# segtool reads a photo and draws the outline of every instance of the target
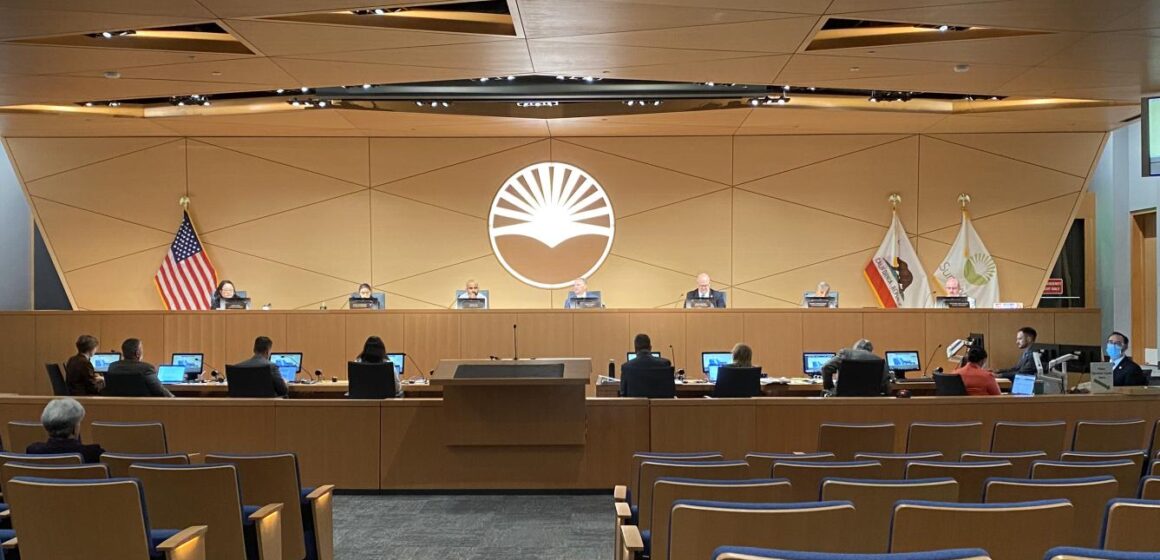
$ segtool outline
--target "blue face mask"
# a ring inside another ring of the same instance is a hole
[[[1111,360],[1116,360],[1122,357],[1123,353],[1122,347],[1116,344],[1110,342],[1106,344],[1106,353]]]

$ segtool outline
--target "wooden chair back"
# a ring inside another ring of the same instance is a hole
[[[986,484],[984,492],[984,503],[1024,502],[1059,499],[1068,499],[1074,507],[1073,522],[1066,545],[1098,548],[1104,511],[1109,500],[1115,498],[1119,489],[1119,483],[1111,476],[1101,476],[1081,479],[1039,480],[993,479]]]
[[[1102,548],[1110,550],[1125,551],[1155,552],[1160,551],[1160,533],[1157,529],[1160,525],[1160,501],[1132,500],[1115,500],[1107,505],[1106,518],[1103,537]]]
[[[830,452],[800,453],[774,453],[752,452],[745,455],[745,461],[750,464],[751,476],[755,478],[767,478],[771,476],[772,468],[775,463],[788,461],[797,462],[832,462],[836,460],[836,456]]]
[[[730,504],[722,502],[682,501],[674,505],[671,515],[668,558],[657,557],[653,560],[705,560],[720,546],[779,547],[789,549],[823,552],[854,552],[860,545],[858,531],[852,530],[855,517],[854,506],[847,502],[817,502],[805,504]]]
[[[1048,454],[1042,451],[1027,451],[1023,452],[964,452],[960,458],[960,462],[983,462],[1006,461],[1011,463],[1016,476],[1020,478],[1026,478],[1030,476],[1031,465],[1036,461],[1049,459]]]
[[[1064,443],[1066,435],[1067,423],[1063,421],[1039,422],[1021,422],[999,421],[994,423],[990,448],[991,452],[1000,453],[1015,453],[1029,451],[1042,451],[1046,454],[1048,459],[1055,460],[1064,449]]]
[[[895,503],[901,500],[917,500],[943,502],[953,502],[959,497],[958,483],[950,478],[919,480],[869,480],[827,479],[822,482],[821,501],[851,501],[856,508],[855,525],[866,529],[872,540],[866,541],[860,552],[888,553],[891,519]]]
[[[819,499],[822,480],[826,478],[875,479],[882,479],[882,465],[875,461],[855,461],[848,462],[811,463],[807,462],[779,462],[774,464],[772,471],[774,478],[786,478],[792,483],[793,501],[798,502],[813,502]]]
[[[8,431],[8,435],[6,448],[9,452],[22,454],[26,452],[28,446],[34,443],[46,441],[48,437],[46,431],[40,422],[24,421],[9,421],[7,425]]]
[[[129,468],[129,476],[140,480],[144,491],[151,524],[158,527],[184,527],[204,524],[208,529],[205,540],[207,557],[225,560],[246,560],[241,501],[235,466],[226,464],[187,466],[156,466],[145,464],[135,464]]]
[[[957,481],[959,493],[956,501],[964,503],[979,503],[983,501],[983,491],[984,483],[988,478],[997,477],[1016,477],[1021,476],[1009,461],[969,462],[956,463],[950,462],[928,462],[916,461],[909,464],[907,468],[907,479],[921,479],[949,477]]]
[[[136,481],[125,479],[48,483],[34,479],[14,478],[6,487],[5,496],[11,509],[14,527],[19,533],[19,555],[26,560],[43,560],[73,558],[148,560],[150,556],[150,536],[144,517],[142,492]]]
[[[1118,497],[1130,498],[1135,496],[1140,478],[1140,471],[1132,461],[1126,459],[1117,461],[1089,462],[1038,461],[1033,464],[1031,478],[1036,479],[1081,478],[1106,475],[1114,476],[1119,483]]]
[[[1075,426],[1071,451],[1114,451],[1137,450],[1145,447],[1145,432],[1148,424],[1142,419],[1115,421],[1078,421]]]
[[[1025,560],[1042,558],[1049,549],[1067,543],[1067,533],[1072,525],[1073,506],[1064,499],[1042,502],[1029,502],[983,505],[927,502],[923,503],[903,502],[895,505],[891,537],[891,552],[913,552],[955,548],[985,547],[993,560]],[[997,527],[1019,528],[1015,530],[995,531]]]
[[[282,549],[285,558],[305,558],[306,548],[301,502],[301,489],[296,455],[290,453],[265,455],[224,455],[206,454],[205,464],[233,464],[236,468],[243,504],[253,505],[282,503]]]
[[[735,547],[722,547],[715,552],[713,560],[833,560],[833,556],[825,553],[821,553],[768,549],[758,549]],[[904,554],[903,553],[885,556],[877,555],[866,557],[859,557],[868,560],[992,560],[984,549],[963,549],[932,551],[928,553]]]
[[[168,454],[167,440],[164,425],[159,422],[99,422],[95,421],[91,424],[93,441],[99,444],[108,452],[131,454]]]
[[[1142,473],[1147,456],[1144,450],[1125,450],[1127,451],[1101,452],[1077,452],[1073,451],[1061,453],[1060,461],[1079,462],[1098,462],[1122,460],[1131,460]]]
[[[97,464],[35,464],[12,461],[0,465],[0,488],[4,487],[11,479],[18,476],[48,479],[70,480],[91,479],[109,479],[109,470],[105,465]]]
[[[190,464],[189,456],[184,454],[133,454],[111,453],[105,452],[100,459],[102,463],[108,466],[111,477],[124,477],[129,476],[129,470],[132,465],[138,463],[173,465],[186,465]]]
[[[915,422],[910,425],[908,432],[906,452],[911,453],[935,451],[943,453],[944,457],[951,458],[959,458],[964,451],[982,451],[983,426],[981,422],[957,422],[945,423]]]
[[[669,462],[682,461],[718,461],[723,460],[723,456],[720,452],[712,451],[683,453],[643,452],[634,453],[632,457],[632,466],[629,480],[627,485],[629,493],[629,502],[636,505],[639,499],[640,467],[643,462],[651,460],[657,460]]]
[[[656,480],[663,478],[677,478],[715,480],[739,480],[749,477],[749,465],[743,461],[680,461],[676,462],[660,461],[647,461],[641,464],[638,521],[637,525],[642,531],[651,529],[651,520],[654,488]]]
[[[922,453],[859,453],[855,455],[855,461],[878,461],[882,466],[882,480],[900,480],[905,478],[907,464],[912,461],[943,461],[943,454],[939,452],[924,452]]]
[[[1138,498],[1146,500],[1160,500],[1160,476],[1148,476],[1141,480],[1140,488]]]
[[[653,500],[651,544],[650,555],[654,558],[663,558],[668,556],[670,516],[674,505],[678,500],[693,500],[748,503],[776,503],[789,501],[792,495],[790,481],[773,479],[726,481],[701,481],[695,480],[662,478],[655,483]]]
[[[10,453],[0,452],[0,467],[10,462],[18,462],[24,464],[49,465],[79,465],[83,464],[83,460],[80,454],[56,454],[34,455],[19,453]],[[4,479],[0,478],[0,494],[6,494]]]
[[[818,451],[833,453],[838,461],[853,461],[857,453],[889,453],[894,452],[895,425],[891,423],[863,424],[824,423],[819,427],[818,436]]]

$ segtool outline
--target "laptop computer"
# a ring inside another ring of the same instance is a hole
[[[823,366],[837,354],[830,352],[807,352],[802,354],[803,364],[803,373],[810,375],[815,375],[820,374]]]
[[[100,373],[107,373],[110,364],[121,359],[121,355],[118,353],[96,353],[92,356],[91,361],[95,372]]]
[[[627,357],[626,361],[631,361],[637,358],[637,352],[627,352]],[[653,358],[661,358],[661,353],[654,351],[650,353]]]
[[[403,375],[405,368],[405,353],[390,353],[385,356],[393,365],[396,374]]]
[[[1034,390],[1036,379],[1036,375],[1026,374],[1016,374],[1011,387],[1011,394],[1014,395],[1027,396],[1034,395]]]
[[[171,364],[183,366],[187,374],[195,375],[199,375],[203,372],[204,360],[204,355],[201,353],[174,353],[171,357]]]
[[[707,375],[709,382],[716,383],[719,367],[732,363],[732,352],[702,352],[702,371]]]
[[[166,384],[175,384],[185,382],[186,367],[182,365],[168,364],[158,366],[158,378],[161,383]]]
[[[278,366],[281,375],[286,382],[293,382],[301,370],[302,358],[303,354],[300,352],[290,352],[286,353],[277,353],[271,354],[271,362]]]

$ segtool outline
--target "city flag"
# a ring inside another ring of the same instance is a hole
[[[896,213],[895,213],[890,227],[878,250],[864,269],[864,274],[881,307],[886,308],[922,308],[929,307],[931,303],[931,292],[927,276],[907,235]]]
[[[975,230],[967,212],[963,211],[960,230],[945,258],[940,264],[934,275],[936,280],[944,290],[948,279],[952,277],[957,279],[963,295],[973,298],[977,308],[992,308],[1000,299],[999,287],[996,264]]]

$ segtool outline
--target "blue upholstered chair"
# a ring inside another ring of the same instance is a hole
[[[1134,497],[1137,492],[1141,473],[1139,467],[1132,461],[1128,459],[1121,460],[1081,462],[1065,461],[1037,461],[1032,464],[1031,479],[1083,478],[1093,476],[1110,475],[1116,478],[1120,484],[1118,497],[1127,498]]]
[[[985,546],[993,558],[1019,560],[1040,557],[1053,547],[1066,545],[1073,518],[1074,507],[1066,500],[1043,500],[1045,501],[987,504],[966,504],[946,502],[900,501],[895,505],[891,533],[891,552],[914,552],[952,548],[969,548]],[[996,527],[1012,528],[998,533]]]
[[[1026,502],[1053,499],[1068,499],[1075,509],[1068,545],[1094,547],[1099,543],[1104,512],[1107,502],[1117,496],[1119,484],[1114,477],[1106,475],[1086,478],[1063,479],[989,478],[984,485],[984,503],[997,503]]]
[[[1115,499],[1108,502],[1104,517],[1103,530],[1100,541],[1102,548],[1113,550],[1148,552],[1160,551],[1160,531],[1156,531],[1160,524],[1160,501],[1132,499]]]
[[[1048,551],[1043,560],[1160,560],[1160,552],[1133,552],[1071,547],[1057,547]]]
[[[744,367],[722,366],[718,368],[717,378],[712,393],[713,398],[743,398],[761,396],[760,382],[762,369],[758,367]]]
[[[857,551],[863,543],[864,534],[854,524],[855,512],[853,504],[846,502],[768,503],[759,504],[692,500],[679,500],[673,506],[670,519],[668,551],[667,558],[654,557],[654,560],[702,560],[712,557],[712,552],[722,546],[782,547],[792,549],[832,553]]]
[[[724,459],[722,453],[718,451],[703,451],[701,452],[638,452],[633,454],[631,460],[632,464],[628,484],[614,486],[613,493],[616,515],[616,521],[614,529],[614,550],[620,551],[621,546],[621,535],[619,527],[623,525],[638,525],[638,510],[641,464],[647,461],[686,462],[717,461]]]
[[[844,554],[792,551],[729,546],[719,548],[713,552],[713,560],[990,560],[990,557],[985,550],[976,548],[907,553],[861,554]]]
[[[780,461],[773,464],[772,477],[789,479],[793,487],[794,501],[801,502],[815,501],[819,499],[822,481],[827,478],[874,479],[883,479],[881,464],[875,461],[819,462]]]
[[[746,454],[744,459],[749,463],[753,478],[768,478],[771,474],[773,465],[778,462],[833,462],[837,460],[835,454],[830,452],[788,453],[775,453],[751,452]]]
[[[1137,498],[1147,500],[1160,500],[1160,476],[1148,476],[1141,479]]]

